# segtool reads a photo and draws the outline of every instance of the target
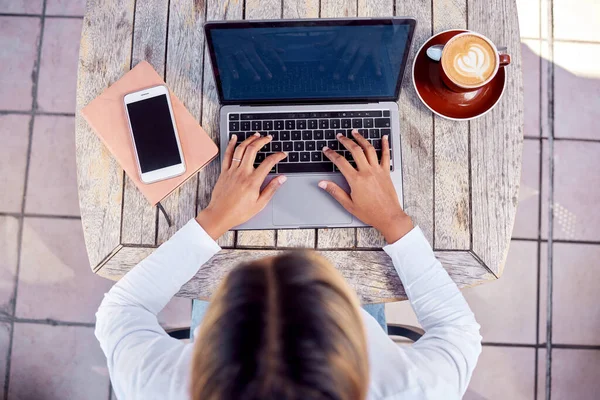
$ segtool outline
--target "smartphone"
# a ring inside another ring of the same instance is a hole
[[[125,109],[127,116],[137,163],[142,182],[150,183],[178,176],[184,173],[186,169],[182,151],[173,113],[168,89],[164,84],[128,94],[124,96]]]

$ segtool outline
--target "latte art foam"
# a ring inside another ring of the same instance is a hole
[[[469,87],[479,85],[491,77],[495,70],[497,61],[495,51],[488,42],[476,35],[464,35],[450,41],[444,48],[441,62],[445,72],[452,81],[461,86]]]

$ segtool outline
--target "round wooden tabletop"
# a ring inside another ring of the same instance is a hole
[[[208,203],[221,166],[217,159],[162,202],[173,223],[170,227],[163,215],[147,203],[79,113],[81,109],[140,61],[146,60],[164,77],[167,84],[217,143],[218,135],[218,101],[203,32],[203,22],[210,20],[407,16],[416,17],[417,27],[398,103],[400,113],[404,202],[405,209],[433,245],[437,256],[459,287],[471,286],[501,277],[510,240],[517,203],[521,164],[523,132],[523,91],[518,20],[515,0],[437,0],[431,1],[395,0],[214,0],[158,0],[105,2],[101,0],[88,0],[82,35],[78,74],[76,142],[80,204],[86,244],[92,271],[116,281],[171,236]],[[315,248],[335,264],[366,303],[405,299],[404,290],[390,260],[382,250],[383,238],[371,228],[342,228],[227,232],[218,242],[224,249],[210,260],[178,294],[193,298],[208,298],[226,273],[240,261],[274,254],[286,248]],[[433,114],[419,100],[413,86],[410,72],[415,52],[432,34],[452,28],[468,29],[482,33],[498,44],[507,46],[512,58],[505,93],[496,107],[481,118],[467,122],[448,121]]]

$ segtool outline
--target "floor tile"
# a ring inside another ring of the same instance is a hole
[[[570,40],[583,40],[600,42],[600,29],[598,29],[600,19],[600,2],[597,0],[578,0],[574,2],[571,0],[553,0],[554,10],[554,35],[555,39]]]
[[[540,38],[540,0],[516,0],[519,22],[520,37],[533,38]]]
[[[541,45],[541,40],[523,40],[521,44],[522,69],[523,77],[524,115],[524,136],[540,136],[540,79],[541,67],[540,63]]]
[[[537,244],[533,242],[512,241],[503,275],[499,280],[463,290],[463,293],[481,326],[481,332],[484,342],[502,342],[535,344],[536,320],[537,285]],[[386,318],[389,323],[394,323],[421,327],[409,302],[405,301],[386,304]]]
[[[25,180],[25,175],[29,137],[29,130],[30,116],[10,114],[8,115],[0,115],[0,143],[3,143],[0,147],[0,211],[5,212],[20,212],[23,199],[23,195]]]
[[[540,162],[541,144],[539,140],[535,140],[525,139],[523,146],[523,153],[521,177],[518,204],[512,236],[516,238],[537,238],[539,231],[539,210],[540,188]]]
[[[546,351],[543,347],[537,350],[538,354],[538,361],[537,384],[537,393],[536,400],[545,400],[546,398],[545,394],[546,390],[545,388],[546,384]]]
[[[494,400],[498,399],[529,400],[533,398],[534,394],[535,370],[535,349],[531,348],[503,347],[496,347],[484,346],[469,386],[463,400]]]
[[[78,16],[82,16],[85,14],[86,0],[47,0],[46,11],[46,15],[61,15]]]
[[[583,350],[561,349],[553,349],[552,354],[552,399],[560,400],[565,399],[590,400],[598,399],[598,395],[600,392],[600,381],[597,374],[600,370],[600,350]]]
[[[75,154],[75,126],[74,117],[50,116],[37,116],[35,120],[32,141],[26,203],[26,212],[30,213],[80,216],[77,184],[77,172]]]
[[[185,328],[190,326],[191,319],[192,303],[191,299],[178,297],[174,297],[158,315],[158,320],[162,327],[166,330],[174,328]]]
[[[541,119],[540,121],[542,137],[548,138],[550,130],[549,123],[549,94],[551,85],[549,77],[551,68],[554,68],[552,62],[549,61],[552,48],[551,47],[548,40],[542,40],[541,43],[540,55],[541,61],[541,111]],[[541,0],[544,1],[551,1],[549,0]],[[555,126],[554,121],[553,124]]]
[[[10,333],[11,327],[10,323],[0,322],[0,390],[3,394],[5,384],[7,361],[9,351],[10,343]]]
[[[9,216],[0,216],[0,254],[2,255],[0,258],[0,315],[11,316],[14,310],[13,299],[18,258],[18,249],[19,221],[17,218]]]
[[[595,143],[571,141],[554,141],[554,214],[553,235],[555,239],[591,241],[600,241],[600,213],[597,208],[600,203],[600,174],[596,173],[600,170],[600,143]],[[548,199],[548,167],[546,154],[549,149],[546,141],[544,141],[543,148],[544,160],[542,174],[542,199]],[[542,237],[547,238],[548,225],[547,220],[548,210],[547,201],[542,201]]]
[[[600,50],[600,43],[571,43],[555,42],[554,47],[555,77],[555,90],[554,94],[555,102],[555,137],[581,138],[588,139],[600,139],[600,130],[598,126],[598,111],[600,107]],[[600,33],[600,28],[595,29]]]
[[[113,282],[95,275],[90,269],[84,242],[81,222],[77,220],[42,218],[25,218],[24,225],[16,313],[17,317],[41,319],[49,318],[65,321],[86,322],[91,323],[95,322],[95,313],[105,293],[109,290]]]
[[[16,323],[14,327],[14,332],[9,392],[9,399],[67,399],[106,400],[109,395],[109,381],[106,360],[95,337],[93,328]]]
[[[540,248],[540,290],[539,313],[539,324],[538,343],[544,344],[547,343],[547,299],[548,269],[547,265],[548,255],[548,248],[547,243],[541,243]]]
[[[464,295],[481,327],[481,333],[484,342],[517,343],[536,344],[537,290],[537,242],[512,241],[503,274],[498,280],[463,290]]]
[[[557,344],[600,345],[600,338],[598,334],[600,330],[600,309],[598,305],[598,289],[600,282],[600,245],[555,243],[553,253],[553,314],[552,343]],[[543,323],[540,328],[541,338],[545,342],[545,317],[540,319]],[[547,263],[543,262],[541,278],[546,279],[547,275]],[[541,293],[544,297],[541,303],[545,311],[546,303],[545,298],[547,291],[544,287]],[[548,249],[545,245],[543,250]]]
[[[38,105],[40,110],[50,112],[75,113],[75,107],[78,61],[81,31],[83,20],[70,18],[50,18],[45,20],[44,37],[42,46],[41,61],[38,90]]]
[[[0,13],[16,13],[37,14],[41,14],[43,6],[43,0],[0,0]]]
[[[0,73],[2,88],[0,92],[0,110],[32,110],[32,92],[34,69],[37,57],[38,45],[40,34],[40,19],[29,17],[0,17]]]
[[[548,41],[544,39],[538,40],[523,39],[521,45],[522,66],[524,91],[524,134],[527,136],[544,137],[548,137],[548,75],[550,51]]]

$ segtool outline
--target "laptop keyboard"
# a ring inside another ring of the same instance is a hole
[[[391,156],[391,121],[389,110],[369,110],[363,111],[304,112],[282,113],[228,113],[228,137],[236,133],[238,139],[238,143],[258,132],[263,136],[272,135],[272,141],[264,146],[257,154],[255,163],[256,167],[267,157],[273,153],[282,151],[288,152],[288,156],[272,169],[271,173],[321,173],[339,171],[329,159],[322,154],[322,147],[327,146],[342,155],[355,167],[355,163],[350,152],[346,150],[336,137],[339,132],[352,140],[352,130],[356,129],[375,147],[379,161],[381,157],[381,139],[383,135],[389,135]],[[393,169],[391,160],[389,169]]]

